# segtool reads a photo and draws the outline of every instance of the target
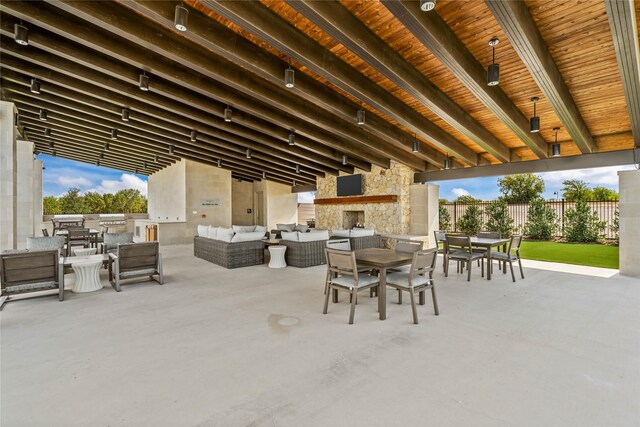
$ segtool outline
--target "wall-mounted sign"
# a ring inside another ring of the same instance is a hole
[[[220,207],[220,200],[218,199],[201,199],[201,206],[206,207]]]

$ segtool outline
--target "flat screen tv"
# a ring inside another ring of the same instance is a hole
[[[337,178],[337,196],[346,196],[363,195],[362,174],[353,174],[355,175],[341,176]]]

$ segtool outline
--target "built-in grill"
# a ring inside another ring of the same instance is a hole
[[[126,219],[125,214],[99,214],[99,222],[100,226],[105,226],[110,227],[108,226],[126,225]]]

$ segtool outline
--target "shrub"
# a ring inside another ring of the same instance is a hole
[[[485,211],[488,216],[488,219],[485,228],[489,231],[495,231],[500,232],[501,237],[506,238],[510,237],[514,228],[513,224],[514,222],[509,214],[508,205],[505,199],[501,197],[489,205]]]
[[[616,242],[619,242],[619,207],[616,207],[612,224],[610,228],[611,230],[614,234],[614,238]]]
[[[556,219],[556,214],[543,198],[539,197],[532,200],[529,205],[528,212],[528,220],[524,227],[524,234],[530,238],[544,240],[550,240],[553,236],[557,228]]]
[[[585,200],[578,199],[574,208],[568,209],[565,213],[565,228],[564,233],[567,240],[571,242],[595,242],[601,237],[606,227],[605,221],[600,221],[596,212],[590,208]]]
[[[439,205],[439,230],[443,231],[447,231],[450,230],[451,226],[451,218],[450,214],[448,210],[444,205],[445,204],[441,203]]]
[[[468,235],[475,235],[478,231],[482,229],[483,225],[482,214],[484,213],[476,205],[472,205],[468,206],[463,216],[457,221],[456,225],[458,231]]]

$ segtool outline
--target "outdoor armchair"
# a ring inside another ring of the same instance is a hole
[[[159,246],[158,242],[147,242],[143,243],[118,244],[115,253],[109,253],[109,281],[117,292],[121,291],[120,280],[143,276],[147,276],[151,279],[157,281],[160,285],[164,284],[162,261],[162,257],[159,251]],[[153,278],[157,275],[158,279]]]
[[[106,254],[109,253],[115,253],[117,248],[118,244],[122,244],[133,243],[133,233],[129,232],[124,232],[122,233],[104,233],[103,238],[102,253]]]
[[[64,289],[60,281],[59,274],[59,254],[58,250],[49,250],[45,251],[28,251],[13,253],[6,253],[0,254],[0,286],[1,290],[0,305],[1,309],[4,302],[10,300],[15,295],[46,290],[58,290],[59,300],[63,302],[64,296]]]

